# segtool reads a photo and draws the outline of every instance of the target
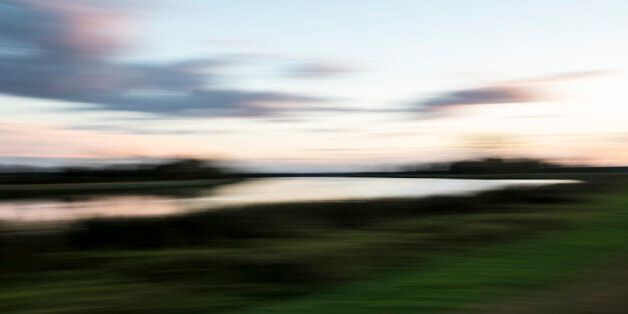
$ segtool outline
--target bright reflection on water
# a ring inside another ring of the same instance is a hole
[[[415,197],[438,195],[452,195],[467,194],[516,185],[534,186],[561,183],[578,183],[572,180],[481,180],[457,179],[384,178],[272,178],[270,179],[258,179],[202,191],[195,197],[158,196],[138,195],[96,196],[87,198],[60,200],[25,200],[0,202],[0,220],[20,222],[54,221],[73,220],[97,217],[166,215],[205,209],[211,209],[231,206],[267,203],[336,200],[378,198]]]

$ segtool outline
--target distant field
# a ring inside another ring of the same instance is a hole
[[[594,298],[596,291],[578,287],[600,271],[600,278],[626,278],[623,265],[628,253],[628,181],[603,179],[594,184],[548,186],[531,189],[509,189],[482,193],[475,197],[457,197],[270,205],[166,217],[92,220],[75,224],[68,229],[22,230],[0,224],[0,282],[0,313],[395,313],[487,312],[558,313],[548,310],[557,307],[548,296],[582,302]],[[620,295],[628,285],[599,283],[595,286]],[[621,303],[605,302],[608,313],[621,308]],[[594,307],[599,303],[591,302],[585,306]]]

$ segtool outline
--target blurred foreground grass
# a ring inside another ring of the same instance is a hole
[[[412,199],[272,205],[169,217],[93,220],[66,227],[53,226],[19,227],[6,225],[1,228],[0,313],[205,313],[228,312],[265,313],[422,313],[454,311],[481,311],[503,307],[514,311],[521,300],[547,297],[546,293],[585,279],[587,274],[628,256],[628,181],[606,179],[593,184],[552,186],[537,188],[517,188],[483,193],[475,197],[439,197]],[[537,308],[532,313],[545,312]]]

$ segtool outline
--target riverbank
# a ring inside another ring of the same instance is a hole
[[[477,196],[440,197],[410,199],[309,203],[248,207],[237,210],[200,213],[167,217],[92,220],[78,223],[66,230],[15,231],[6,225],[0,235],[2,243],[0,311],[4,313],[61,312],[69,313],[150,313],[192,313],[247,312],[252,313],[337,312],[362,313],[437,312],[472,309],[517,296],[538,292],[573,280],[598,262],[606,261],[623,252],[628,221],[628,182],[621,180],[485,192]]]
[[[216,179],[194,180],[172,180],[150,181],[141,181],[84,183],[63,183],[55,184],[51,183],[41,184],[0,184],[0,199],[41,198],[60,197],[77,195],[116,194],[122,194],[132,192],[143,192],[148,194],[155,193],[159,194],[170,191],[175,192],[179,192],[196,188],[206,188],[239,182],[243,179]]]
[[[469,179],[492,180],[569,180],[596,181],[614,177],[618,175],[603,173],[590,173],[586,174],[580,173],[554,173],[500,174],[472,174],[450,175],[421,175],[397,173],[350,173],[348,174],[295,174],[273,175],[269,176],[260,174],[256,175],[241,175],[228,178],[193,180],[161,180],[94,182],[60,183],[39,183],[35,184],[23,183],[10,184],[6,183],[0,184],[0,200],[38,198],[60,198],[85,195],[110,195],[134,193],[151,194],[182,194],[193,192],[197,189],[208,188],[250,180],[277,178],[404,178],[427,179]]]

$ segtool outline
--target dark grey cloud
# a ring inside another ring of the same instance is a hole
[[[515,80],[507,81],[477,88],[454,90],[443,93],[433,98],[422,101],[418,103],[420,110],[434,112],[441,108],[459,106],[488,104],[507,103],[525,103],[549,100],[548,96],[541,93],[544,84],[569,81],[594,77],[606,74],[610,72],[606,70],[591,70],[589,71],[569,72],[555,73],[543,76],[527,79]]]
[[[212,88],[216,78],[212,71],[217,67],[233,62],[233,60],[219,59],[186,60],[164,63],[117,62],[113,60],[126,47],[125,36],[128,32],[125,15],[111,6],[95,6],[93,2],[62,0],[11,0],[0,4],[0,93],[30,97],[91,104],[90,109],[127,111],[177,116],[263,116],[279,114],[284,106],[274,106],[279,103],[301,103],[322,101],[321,99],[272,91],[257,92]]]
[[[523,86],[511,85],[502,85],[500,86],[491,86],[472,89],[458,90],[447,92],[434,98],[421,102],[421,109],[426,110],[432,110],[444,107],[467,105],[506,103],[523,103],[536,101],[540,98],[529,89]]]

